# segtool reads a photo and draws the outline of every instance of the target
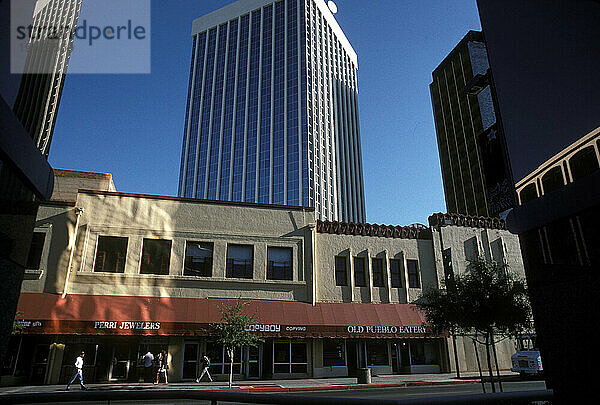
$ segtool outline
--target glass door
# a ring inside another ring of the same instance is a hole
[[[245,374],[246,378],[251,379],[258,379],[262,377],[262,354],[263,348],[261,343],[257,347],[244,347],[244,366]]]
[[[121,380],[126,380],[128,377],[130,365],[130,348],[129,344],[116,344],[113,349],[113,357],[111,362],[110,371],[110,381]]]
[[[182,379],[187,380],[192,380],[198,377],[197,373],[198,357],[199,344],[196,342],[184,342],[184,352],[182,368]]]

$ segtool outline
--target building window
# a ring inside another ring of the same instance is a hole
[[[229,357],[223,345],[213,342],[207,342],[206,347],[206,354],[210,360],[210,367],[209,372],[212,374],[229,374],[231,366]],[[241,358],[242,351],[239,347],[234,350],[233,374],[242,374],[242,363]]]
[[[524,204],[537,198],[538,197],[537,190],[535,183],[531,183],[526,186],[522,188],[519,194],[521,202],[521,204]]]
[[[402,265],[401,260],[395,259],[390,259],[390,265],[391,287],[394,288],[403,288]]]
[[[335,277],[337,286],[348,286],[347,276],[346,261],[347,263],[346,257],[342,256],[335,256]]]
[[[366,286],[365,267],[365,261],[363,257],[354,257],[354,279],[356,287],[362,287]]]
[[[203,242],[187,241],[186,244],[185,260],[184,265],[184,276],[191,276],[212,277],[213,252],[213,243]]]
[[[372,270],[373,286],[376,287],[384,287],[384,278],[383,263],[383,259],[379,258],[372,258]]]
[[[280,373],[284,374],[297,373],[307,373],[307,348],[305,343],[287,342],[274,342],[273,351],[273,373]]]
[[[585,176],[594,172],[599,169],[599,163],[593,145],[592,145],[579,151],[572,156],[569,161],[569,165],[571,170],[571,175],[574,181]]]
[[[46,234],[45,232],[33,232],[32,238],[28,255],[26,269],[33,269],[37,270],[40,267],[43,248]]]
[[[143,240],[142,259],[140,269],[140,274],[168,275],[169,273],[170,258],[171,252],[171,240],[153,239],[148,239],[144,238]]]
[[[323,339],[323,366],[327,367],[336,366],[346,366],[345,357],[345,347],[344,340],[340,339]]]
[[[418,261],[416,260],[407,260],[408,277],[409,285],[410,288],[420,288],[420,280],[418,266]]]
[[[380,366],[389,365],[388,354],[388,346],[387,342],[382,342],[376,340],[372,341],[367,341],[366,346],[368,366]]]
[[[124,273],[128,241],[128,237],[99,236],[98,241],[94,266],[94,271],[97,272]]]
[[[546,172],[542,177],[542,183],[544,191],[544,194],[547,194],[563,186],[564,186],[564,180],[562,171],[560,166],[556,166]]]
[[[292,270],[293,266],[292,262],[293,250],[292,248],[276,247],[267,247],[267,279],[272,280],[293,280]]]
[[[231,278],[240,278],[253,279],[253,245],[233,245],[228,245],[227,250],[226,277]]]

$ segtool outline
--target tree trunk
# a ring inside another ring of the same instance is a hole
[[[498,376],[498,381],[500,392],[503,392],[503,390],[500,373],[499,370],[497,355],[493,333],[492,332],[491,339],[493,352],[496,370],[497,378]]]
[[[480,360],[479,355],[476,344],[476,339],[472,339],[474,347],[475,354],[477,362],[479,374],[482,386],[483,393],[486,393],[485,384],[484,380],[483,379],[483,374]]]
[[[460,379],[460,372],[458,355],[457,350],[456,335],[453,327],[451,332],[452,336],[454,355],[455,362],[456,366],[456,369],[457,379]]]
[[[493,372],[493,367],[491,363],[490,348],[490,334],[489,330],[486,334],[485,342],[486,350],[487,361],[488,365],[488,369],[490,380],[491,385],[492,393],[496,393],[495,386]]]
[[[228,352],[230,359],[230,365],[229,382],[229,386],[230,390],[232,388],[233,374],[233,367],[234,349],[232,348],[228,350]]]

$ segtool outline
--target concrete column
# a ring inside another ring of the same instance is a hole
[[[58,343],[52,343],[50,347],[46,372],[44,380],[44,384],[50,385],[54,385],[60,383],[60,376],[62,367],[65,345]]]
[[[352,248],[349,248],[348,253],[349,251],[348,261],[349,259],[349,270],[350,274],[349,281],[351,292],[351,301],[354,302],[355,300],[355,287],[354,268],[354,264]]]
[[[372,273],[372,269],[371,256],[368,248],[366,251],[366,270],[367,284],[369,293],[368,302],[372,302],[373,300],[373,290]]]
[[[168,343],[168,350],[167,363],[169,367],[168,372],[168,382],[177,382],[181,381],[182,375],[183,353],[183,337],[175,336],[170,336]]]
[[[392,289],[391,284],[391,276],[389,262],[389,253],[387,249],[386,248],[383,252],[384,256],[383,260],[384,270],[384,282],[386,290],[387,298],[387,302],[390,303],[392,299],[391,292]]]

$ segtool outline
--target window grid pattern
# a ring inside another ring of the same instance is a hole
[[[259,174],[259,194],[258,202],[263,203],[270,203],[270,174],[271,152],[271,116],[272,60],[273,8],[271,5],[264,8],[262,34],[263,38],[262,43],[262,73],[261,98],[260,113],[261,117],[260,131]]]
[[[206,166],[207,161],[208,143],[210,124],[210,116],[213,91],[212,92],[215,54],[215,48],[217,28],[209,30],[208,39],[203,97],[202,114],[200,132],[200,145],[198,163],[196,193],[196,198],[204,198],[205,194]]]
[[[229,188],[231,156],[232,136],[234,110],[236,74],[236,62],[238,35],[238,20],[232,20],[229,25],[226,78],[225,85],[225,107],[224,111],[222,141],[221,152],[219,200],[229,200]]]
[[[314,0],[278,0],[199,34],[196,38],[194,68],[197,76],[202,64],[204,71],[194,80],[191,76],[182,153],[186,155],[180,168],[180,193],[188,197],[296,205],[313,206],[318,219],[365,222],[356,96],[356,68]],[[199,101],[193,103],[198,91]]]
[[[237,76],[237,89],[235,119],[234,159],[233,166],[232,193],[232,201],[242,201],[244,162],[246,108],[247,76],[249,29],[249,14],[241,17],[239,36],[239,45]],[[250,167],[250,161],[247,166]]]
[[[216,66],[214,89],[214,94],[212,112],[212,121],[210,133],[210,155],[208,171],[208,190],[207,199],[217,199],[218,174],[221,125],[222,111],[223,91],[226,51],[227,39],[227,24],[222,24],[219,28],[218,45],[217,49]]]
[[[196,52],[197,36],[193,36],[192,52],[192,56],[190,64],[189,78],[188,85],[188,94],[187,98],[185,118],[184,129],[184,137],[182,145],[182,151],[180,167],[179,182],[178,191],[178,195],[181,195],[185,185],[184,186],[185,181],[184,174],[185,161],[186,151],[185,153],[186,146],[189,136],[188,129],[190,124],[189,119],[190,105],[192,102],[191,94],[193,89],[193,82],[194,64],[196,56]]]
[[[245,191],[245,201],[250,202],[257,202],[256,195],[256,183],[258,132],[258,116],[260,80],[260,66],[261,60],[260,56],[261,42],[261,11],[259,10],[252,13],[252,28],[251,39],[250,62],[250,81],[249,86],[247,148]]]
[[[272,170],[273,195],[272,202],[275,204],[284,204],[284,180],[285,158],[284,140],[285,122],[285,33],[285,1],[280,1],[275,4],[274,40],[275,38],[273,76],[274,76],[273,91],[273,119]]]

